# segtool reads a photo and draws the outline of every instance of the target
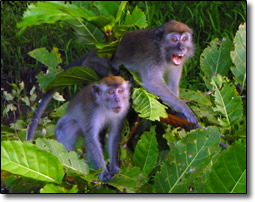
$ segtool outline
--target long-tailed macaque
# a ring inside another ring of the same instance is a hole
[[[162,100],[168,104],[176,111],[182,113],[189,122],[197,123],[197,119],[191,110],[183,101],[179,99],[179,84],[184,62],[194,54],[194,46],[192,42],[192,30],[187,25],[172,19],[170,22],[164,24],[158,28],[132,31],[127,32],[123,37],[123,38],[112,61],[113,68],[118,69],[121,64],[125,65],[129,69],[133,70],[139,74],[142,80],[142,85],[149,91],[159,96]]]
[[[109,75],[109,66],[108,62],[110,62],[105,58],[101,58],[97,55],[95,50],[92,50],[86,55],[76,60],[65,68],[66,69],[77,66],[89,67],[95,71],[99,77],[103,78],[104,77]],[[56,91],[54,90],[48,90],[43,96],[40,103],[37,108],[33,116],[31,124],[28,127],[27,132],[26,139],[29,140],[33,139],[35,132],[41,116],[46,107]]]
[[[184,62],[194,54],[194,46],[192,42],[192,31],[186,24],[173,20],[157,28],[126,32],[123,38],[112,61],[113,67],[118,71],[119,65],[123,64],[128,68],[139,73],[142,79],[142,84],[146,89],[160,97],[164,101],[170,105],[174,110],[183,114],[187,120],[193,123],[197,123],[197,120],[193,113],[187,105],[183,101],[179,99],[179,84]],[[107,76],[109,72],[108,63],[105,59],[99,58],[94,51],[89,55],[79,59],[72,63],[69,67],[77,66],[79,65],[92,68],[101,76]],[[40,118],[45,108],[55,92],[54,90],[46,92],[33,117],[32,122],[28,128],[27,133],[27,139],[29,140],[33,138],[37,126]]]
[[[86,87],[78,93],[70,103],[64,116],[57,122],[55,133],[57,141],[63,144],[67,150],[73,150],[76,138],[80,133],[85,139],[85,148],[87,157],[92,163],[94,168],[97,169],[101,168],[104,170],[99,174],[99,178],[104,181],[110,180],[113,175],[119,172],[119,167],[117,161],[118,148],[123,120],[129,108],[129,90],[130,88],[129,83],[119,76],[109,76],[104,78],[99,82]],[[108,141],[109,155],[110,160],[108,169],[106,166],[102,150],[99,139],[99,132],[106,127],[110,128]]]

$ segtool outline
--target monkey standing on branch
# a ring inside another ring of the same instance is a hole
[[[172,107],[175,111],[184,114],[187,121],[197,124],[197,119],[191,110],[183,101],[179,99],[179,84],[184,62],[194,54],[194,46],[192,42],[192,30],[187,25],[177,21],[173,20],[157,28],[133,31],[129,31],[124,35],[122,40],[113,59],[113,68],[117,70],[122,63],[124,65],[129,69],[133,70],[139,74],[142,80],[143,87],[154,94],[158,95],[161,99]]]
[[[103,172],[99,174],[99,178],[104,181],[110,180],[113,175],[119,172],[119,168],[117,160],[120,135],[124,118],[127,113],[129,106],[129,90],[130,88],[129,83],[119,76],[109,76],[104,78],[99,82],[86,87],[78,93],[70,103],[66,113],[57,123],[55,133],[57,141],[63,144],[67,150],[73,150],[77,136],[80,134],[85,138],[85,144],[86,154],[88,158],[92,163],[94,168],[97,169],[102,168]],[[108,169],[106,166],[102,150],[99,139],[99,133],[105,126],[110,128],[108,141],[109,155],[110,160]]]

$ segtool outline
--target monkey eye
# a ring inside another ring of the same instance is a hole
[[[182,40],[182,42],[184,42],[188,40],[188,38],[187,37],[183,37]]]
[[[171,38],[171,41],[175,43],[178,41],[177,38],[173,37],[175,38]]]
[[[108,94],[114,94],[114,90],[108,90]]]
[[[118,91],[116,91],[120,94],[123,93],[124,90],[122,89],[118,89]]]

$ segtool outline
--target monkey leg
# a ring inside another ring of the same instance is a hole
[[[99,179],[103,181],[106,181],[112,178],[110,176],[104,160],[103,152],[99,139],[99,132],[97,131],[92,129],[87,131],[83,131],[83,132],[85,139],[85,148],[87,157],[89,161],[89,165],[90,163],[95,170],[102,168],[104,170],[100,173],[99,174]]]
[[[71,119],[67,116],[63,116],[58,122],[56,127],[55,134],[56,140],[61,143],[65,146],[66,150],[71,151],[69,150],[74,150],[75,141],[76,141],[78,134],[78,130],[79,132],[80,128],[76,120]]]

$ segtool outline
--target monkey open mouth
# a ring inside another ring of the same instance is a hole
[[[181,64],[183,56],[185,55],[183,54],[173,54],[171,58],[172,62],[176,65],[177,65]]]

